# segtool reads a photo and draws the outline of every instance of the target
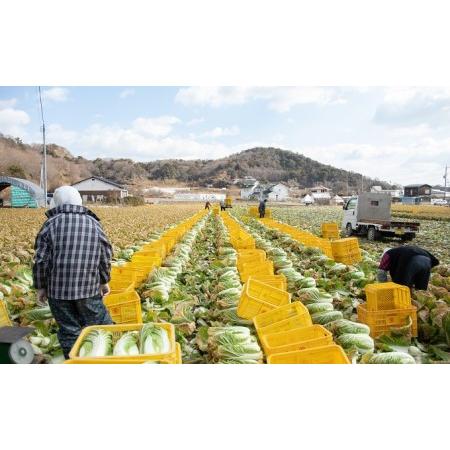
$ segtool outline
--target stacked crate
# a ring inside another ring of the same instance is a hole
[[[321,226],[321,233],[323,238],[326,239],[339,239],[340,235],[339,226],[335,223],[322,223]]]
[[[417,336],[417,308],[411,304],[410,288],[391,282],[381,283],[370,284],[365,287],[366,299],[366,303],[357,306],[358,321],[364,323],[370,327],[371,332],[371,336],[375,338],[383,334],[389,333],[394,328],[400,328],[406,326],[411,320],[411,334],[413,337]]]
[[[331,245],[333,257],[334,261],[350,265],[357,263],[362,259],[361,251],[359,245],[358,239],[354,237],[349,238],[339,239],[331,241]]]

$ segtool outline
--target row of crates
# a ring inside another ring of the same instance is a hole
[[[260,219],[265,225],[276,229],[289,235],[294,239],[306,246],[317,248],[322,251],[325,255],[334,260],[349,265],[351,265],[361,261],[362,257],[358,239],[354,237],[348,238],[330,240],[329,238],[319,237],[307,231],[301,230],[293,226],[276,221],[272,219]]]
[[[204,216],[205,212],[200,212],[165,232],[159,239],[142,247],[140,251],[133,254],[130,262],[121,267],[113,267],[110,282],[111,293],[105,297],[104,302],[110,313],[115,325],[90,326],[83,329],[69,355],[70,359],[64,363],[69,364],[140,364],[147,363],[182,364],[180,345],[175,342],[175,329],[173,324],[167,323],[155,323],[155,325],[164,328],[168,333],[170,344],[169,352],[159,354],[127,356],[113,356],[89,358],[78,357],[80,347],[88,334],[95,329],[101,329],[112,332],[114,345],[123,333],[129,331],[139,331],[143,328],[140,296],[136,292],[135,287],[143,282],[154,268],[161,266],[162,262],[181,238]]]
[[[142,323],[142,314],[140,298],[135,289],[139,285],[146,280],[153,269],[160,266],[167,255],[171,252],[173,248],[186,232],[191,229],[194,225],[204,214],[204,212],[200,212],[167,231],[157,240],[149,244],[144,245],[141,250],[134,253],[131,259],[131,261],[122,266],[113,266],[111,270],[111,278],[110,283],[111,293],[104,298],[104,302],[109,311],[113,321],[117,324],[131,324]]]
[[[130,355],[125,357],[119,356],[85,357],[78,356],[81,345],[89,333],[95,330],[103,330],[112,333],[113,346],[118,341],[123,333],[131,331],[140,331],[144,325],[140,324],[105,325],[91,326],[84,328],[78,338],[69,354],[70,359],[64,362],[67,364],[137,364],[151,363],[174,364],[182,364],[181,353],[181,349],[179,345],[175,340],[175,328],[173,324],[167,323],[155,323],[155,325],[164,329],[168,334],[170,346],[167,352],[155,354],[148,354]]]
[[[253,322],[268,364],[288,364],[339,363],[348,364],[349,360],[341,347],[334,344],[332,334],[321,325],[313,325],[309,311],[301,302],[291,302],[291,296],[287,291],[287,283],[285,275],[274,275],[272,261],[267,260],[265,251],[260,249],[237,249],[238,255],[237,266],[241,279],[244,283],[243,289],[237,310],[238,316]]]
[[[358,321],[367,324],[370,328],[372,337],[377,337],[383,334],[389,333],[393,328],[398,328],[406,325],[411,320],[411,334],[414,338],[418,335],[417,320],[417,308],[411,302],[411,298],[410,291],[408,287],[391,282],[370,284],[365,287],[366,303],[357,306]]]
[[[224,222],[228,229],[231,245],[236,249],[255,249],[256,246],[254,238],[251,235],[241,228],[239,224],[227,213],[223,213],[221,216]]]

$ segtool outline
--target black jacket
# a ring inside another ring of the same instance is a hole
[[[416,246],[401,246],[388,250],[389,260],[389,272],[393,281],[401,284],[408,267],[409,262],[416,256],[425,256],[429,258],[431,263],[431,267],[439,266],[439,260],[429,252]]]

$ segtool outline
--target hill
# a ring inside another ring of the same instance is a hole
[[[193,186],[211,185],[215,187],[226,187],[236,179],[249,175],[263,182],[293,182],[301,187],[308,187],[317,184],[324,184],[338,192],[346,192],[347,181],[350,189],[355,189],[361,185],[361,175],[320,163],[297,153],[274,148],[254,148],[237,153],[225,158],[213,160],[160,160],[149,162],[135,162],[129,159],[99,159],[91,160],[73,156],[67,149],[51,143],[48,147],[48,165],[49,189],[51,190],[62,184],[69,184],[93,175],[99,176],[128,185],[140,185],[161,182],[174,184],[181,183]],[[37,144],[24,144],[20,140],[0,135],[0,174],[20,177],[38,182],[40,170],[40,156],[41,146]],[[376,184],[389,187],[387,183],[364,177],[364,183],[366,187]]]

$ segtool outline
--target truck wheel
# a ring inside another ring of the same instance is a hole
[[[368,229],[367,235],[367,239],[370,241],[375,241],[379,239],[379,232],[374,228],[372,227]]]
[[[410,241],[415,238],[415,233],[407,233],[402,236],[401,235],[401,240],[404,242]]]
[[[347,237],[348,237],[352,236],[353,232],[352,226],[351,223],[348,223],[346,226],[345,233]]]

